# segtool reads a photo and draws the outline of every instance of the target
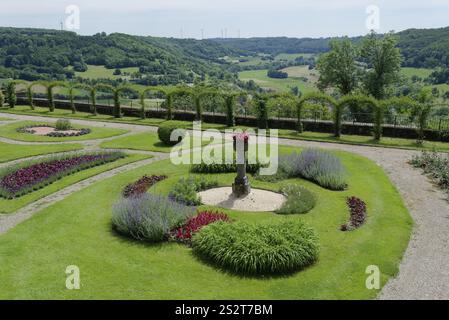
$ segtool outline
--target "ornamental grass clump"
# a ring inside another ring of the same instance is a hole
[[[58,119],[55,124],[55,129],[61,131],[68,130],[72,129],[72,126],[70,120],[66,119]]]
[[[145,193],[137,197],[123,198],[113,206],[112,221],[113,228],[119,233],[128,236],[137,240],[155,243],[164,241],[169,239],[170,231],[175,228],[180,226],[189,218],[195,214],[195,208],[186,206],[182,204],[172,201],[167,197]]]
[[[74,173],[83,170],[117,160],[126,156],[121,152],[99,152],[97,153],[80,154],[67,156],[52,157],[42,161],[8,167],[0,171],[0,197],[10,199],[21,196],[44,187],[63,177]]]
[[[298,271],[312,264],[318,259],[319,247],[316,232],[299,220],[284,220],[257,224],[241,222],[228,223],[219,221],[204,227],[198,232],[193,235],[192,242],[193,252],[201,258],[219,267],[237,274],[260,276],[286,274]]]
[[[318,149],[305,149],[300,153],[295,152],[287,155],[283,155],[279,157],[279,165],[277,175],[269,176],[257,176],[258,179],[268,181],[277,181],[288,178],[299,177],[312,181],[325,188],[338,191],[347,188],[346,177],[346,172],[339,158],[329,152]]]

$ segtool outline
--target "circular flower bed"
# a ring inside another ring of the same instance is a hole
[[[220,267],[239,274],[262,275],[284,274],[294,272],[314,263],[318,257],[319,250],[315,231],[300,221],[284,221],[259,224],[250,224],[242,222],[229,223],[218,221],[203,228],[193,236],[192,248],[196,255]]]
[[[56,128],[47,124],[43,124],[41,125],[31,125],[23,127],[17,129],[17,132],[23,133],[27,133],[45,136],[52,137],[69,137],[80,136],[85,135],[91,133],[91,129],[86,128],[78,129],[59,130]]]

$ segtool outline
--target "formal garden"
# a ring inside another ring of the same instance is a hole
[[[447,208],[436,188],[449,190],[449,129],[443,121],[435,121],[429,117],[436,105],[431,92],[423,88],[414,96],[394,96],[385,94],[389,83],[384,83],[376,94],[341,87],[338,95],[323,90],[302,95],[271,92],[252,92],[202,85],[163,87],[91,82],[33,81],[11,80],[0,94],[0,299],[373,299],[382,294],[382,288],[397,277],[412,234],[417,209]],[[69,290],[66,286],[67,266],[75,266],[80,270],[81,289]],[[378,285],[369,286],[367,278],[373,265],[379,270]],[[272,155],[277,161],[276,171],[265,174],[272,162],[263,162]],[[202,134],[206,129],[223,139],[216,140]],[[408,190],[418,182],[423,185],[422,190]],[[258,140],[265,133],[272,139]]]
[[[343,151],[327,151],[323,149],[279,146],[279,167],[275,175],[261,175],[264,164],[257,162],[207,163],[174,165],[168,157],[174,143],[169,137],[177,127],[176,122],[161,124],[157,132],[134,133],[115,128],[80,125],[66,119],[55,121],[6,121],[0,125],[0,136],[6,139],[0,172],[1,235],[0,258],[2,266],[0,298],[138,298],[167,299],[199,298],[224,299],[292,299],[375,298],[380,290],[368,290],[365,283],[367,265],[378,265],[381,271],[381,285],[397,274],[399,263],[410,237],[412,221],[399,194],[381,168],[366,158]],[[240,133],[225,141],[224,145],[203,140],[199,145],[210,147],[214,153],[234,143],[235,159],[247,156],[246,149],[257,141],[254,136]],[[66,290],[64,269],[70,265],[79,266],[81,274],[81,290]],[[54,194],[61,194],[65,190],[71,191],[40,209],[21,223],[15,222],[15,217]],[[96,176],[134,164],[135,166],[79,188],[77,186]],[[31,148],[14,155],[9,152],[16,146],[11,141],[17,141]],[[39,128],[52,128],[56,134],[39,134]],[[192,159],[199,150],[191,149],[187,153]],[[186,131],[182,145],[191,138]],[[94,149],[88,147],[94,140],[98,143]],[[276,146],[268,145],[268,153]]]

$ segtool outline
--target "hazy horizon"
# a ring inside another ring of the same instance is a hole
[[[439,28],[448,26],[449,1],[439,0],[430,0],[425,2],[411,0],[404,4],[401,0],[333,0],[261,0],[257,1],[253,0],[240,1],[236,0],[220,1],[194,0],[130,0],[126,1],[60,0],[42,0],[38,2],[33,0],[17,0],[12,3],[3,4],[0,13],[1,24],[6,27],[23,27],[53,29],[60,29],[61,24],[67,17],[65,10],[68,5],[77,5],[80,10],[80,29],[70,30],[82,35],[91,35],[103,31],[109,33],[117,32],[145,36],[184,38],[222,38],[278,37],[313,38],[343,36],[361,36],[370,32],[365,23],[368,17],[367,6],[376,5],[379,9],[379,32],[400,31],[411,28]]]

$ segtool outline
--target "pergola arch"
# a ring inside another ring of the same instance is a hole
[[[291,100],[286,103],[287,104],[278,105],[276,109],[275,110],[278,118],[285,117],[291,117],[291,114],[294,113],[296,105],[297,105],[298,101],[298,97],[290,93],[285,92],[283,93],[272,93],[268,95],[269,102],[268,102],[272,109],[273,106],[271,105],[273,100],[283,99],[287,100]],[[291,111],[286,114],[286,110],[288,110],[290,104],[292,106],[291,107],[289,111]]]
[[[145,119],[145,101],[146,97],[149,92],[155,92],[162,93],[164,94],[166,99],[167,99],[167,90],[163,88],[159,87],[148,87],[150,88],[146,88],[140,92],[140,96],[141,112],[141,119]]]
[[[369,96],[361,95],[348,95],[341,98],[338,102],[337,106],[339,119],[338,118],[340,128],[341,130],[341,118],[344,108],[349,106],[354,103],[367,105],[371,107],[373,111],[374,121],[374,140],[380,140],[382,134],[383,116],[384,109],[382,104],[378,102],[375,98]]]
[[[173,118],[173,100],[176,96],[177,97],[187,96],[191,98],[193,103],[195,104],[195,96],[193,92],[190,88],[186,88],[182,87],[181,88],[177,87],[177,88],[173,89],[168,92],[167,93],[166,99],[167,111],[167,119],[170,120]]]
[[[223,98],[224,99],[224,103],[226,118],[226,126],[231,127],[235,126],[235,104],[236,100],[242,98],[242,97],[247,98],[248,98],[248,94],[245,92],[239,91],[241,92],[228,92],[226,93],[222,92],[218,92]]]
[[[306,103],[313,105],[321,105],[326,104],[332,108],[334,114],[334,122],[335,126],[334,131],[335,136],[340,136],[340,131],[338,127],[337,121],[335,121],[338,118],[337,101],[332,97],[323,93],[310,93],[305,95],[297,101],[297,130],[299,133],[303,133],[302,116],[303,108]]]
[[[47,98],[49,109],[50,112],[54,112],[55,107],[54,100],[54,94],[53,89],[57,87],[64,88],[66,87],[65,83],[59,81],[56,81],[52,82],[42,82],[42,83],[46,88],[47,94]]]

